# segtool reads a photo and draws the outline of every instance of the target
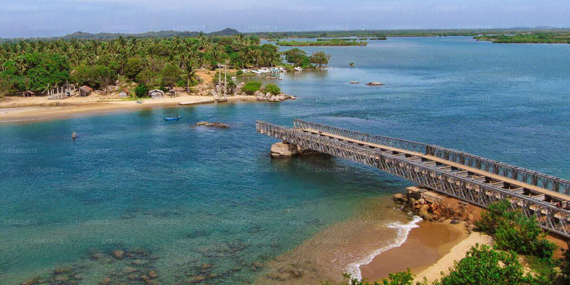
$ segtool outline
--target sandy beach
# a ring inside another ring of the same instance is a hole
[[[161,107],[177,106],[181,103],[188,103],[188,105],[207,104],[214,103],[214,96],[196,96],[184,94],[177,97],[154,100],[150,99],[143,99],[142,105],[136,102],[109,98],[109,96],[100,96],[95,94],[87,97],[74,97],[56,101],[47,99],[46,97],[33,97],[29,98],[17,97],[10,97],[0,102],[0,123],[27,122],[63,118],[86,115],[104,114],[112,112],[129,111],[148,108]],[[228,98],[228,102],[236,102],[240,101],[251,102],[256,101],[256,98],[252,96],[232,96]]]
[[[368,264],[361,266],[362,277],[372,281],[385,278],[391,273],[407,270],[409,267],[414,275],[423,275],[423,271],[435,265],[443,258],[449,256],[450,251],[457,245],[463,242],[469,235],[463,224],[450,225],[448,221],[441,223],[423,221],[418,223],[418,227],[411,230],[406,240],[401,246],[393,248],[384,252],[377,256]],[[459,251],[456,255],[462,255]]]

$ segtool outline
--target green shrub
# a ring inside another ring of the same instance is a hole
[[[442,278],[440,282],[435,282],[435,284],[449,285],[462,284],[542,284],[543,281],[540,277],[536,278],[529,274],[524,274],[523,266],[519,263],[517,254],[513,252],[502,252],[496,251],[485,245],[479,246],[478,244],[472,247],[465,258],[455,264],[451,269],[450,274]]]
[[[243,73],[243,71],[239,70],[236,72],[236,75],[242,75]]]
[[[148,95],[149,89],[146,85],[142,84],[141,84],[137,86],[135,90],[135,93],[137,97],[147,97]]]
[[[277,95],[281,93],[281,91],[279,87],[277,85],[273,84],[269,84],[264,87],[265,92],[268,92],[274,95]]]
[[[535,217],[527,217],[521,211],[510,209],[510,202],[503,200],[489,206],[489,211],[482,214],[482,218],[477,224],[477,228],[494,236],[496,243],[498,249],[515,251],[520,254],[534,255],[540,258],[551,258],[553,253],[557,246],[544,238],[546,234],[540,227]]]
[[[261,82],[253,81],[249,81],[251,82],[247,82],[242,88],[242,91],[249,95],[252,95],[261,88],[262,84]]]

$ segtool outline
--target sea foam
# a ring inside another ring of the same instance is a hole
[[[421,222],[422,218],[418,216],[414,216],[412,220],[409,223],[405,224],[398,222],[388,224],[387,228],[396,229],[397,231],[397,235],[396,239],[393,243],[376,250],[361,260],[354,263],[349,264],[347,268],[347,272],[354,278],[361,280],[362,278],[362,274],[360,268],[362,265],[366,265],[370,263],[375,257],[388,250],[394,248],[401,246],[407,239],[408,236],[411,229],[419,227],[416,223]]]

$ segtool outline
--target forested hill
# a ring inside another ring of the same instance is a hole
[[[175,31],[172,30],[168,31],[148,32],[135,34],[117,33],[98,33],[94,34],[80,31],[60,37],[46,38],[22,38],[0,39],[0,43],[7,42],[16,42],[24,40],[40,40],[44,41],[49,40],[57,40],[61,39],[68,40],[74,39],[81,40],[110,40],[117,39],[121,37],[126,38],[161,38],[184,37],[195,37],[199,36],[201,32],[191,31]],[[235,29],[227,28],[226,29],[219,31],[208,33],[204,33],[204,35],[219,36],[233,36],[241,33]]]

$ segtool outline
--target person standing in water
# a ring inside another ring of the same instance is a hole
[[[72,135],[72,139],[75,143],[76,139],[76,135],[77,136],[76,132],[73,132]]]

